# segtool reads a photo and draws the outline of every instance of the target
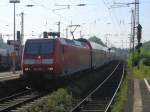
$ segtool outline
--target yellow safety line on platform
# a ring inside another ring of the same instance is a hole
[[[0,77],[0,79],[9,78],[14,77],[18,77],[20,75],[13,75],[9,76],[4,76]]]
[[[150,92],[150,86],[147,80],[144,78],[145,83],[149,92]]]

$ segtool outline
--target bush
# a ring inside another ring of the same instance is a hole
[[[69,112],[71,105],[72,97],[68,94],[66,90],[61,88],[62,89],[59,89],[51,94],[52,95],[49,95],[39,100],[38,100],[30,106],[31,107],[21,109],[20,112]]]
[[[55,93],[49,96],[48,97],[48,104],[47,104],[50,109],[54,112],[65,112],[69,111],[69,108],[67,107],[71,106],[71,96],[67,94],[67,93],[64,89],[60,89],[56,92],[53,92]]]
[[[142,61],[145,66],[150,66],[150,58],[144,58]]]

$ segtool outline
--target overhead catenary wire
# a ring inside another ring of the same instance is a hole
[[[117,34],[120,30],[119,26],[118,25],[114,19],[112,15],[112,13],[110,9],[110,6],[105,2],[107,1],[103,0],[102,1],[104,5],[108,11],[108,13],[112,22],[114,25],[114,26],[118,26],[118,27],[114,27],[114,29],[116,30]]]
[[[126,28],[126,24],[121,24],[121,22],[119,21],[119,19],[122,20],[122,18],[123,17],[122,14],[120,14],[120,16],[116,15],[116,13],[114,12],[114,10],[111,8],[111,3],[110,3],[111,1],[108,1],[108,0],[102,0],[104,5],[108,9],[109,15],[111,19],[114,24],[118,24],[116,26],[118,26],[117,29],[119,29],[118,32],[120,32],[120,35],[124,37],[125,36],[124,32],[128,32]],[[113,0],[112,3],[116,1]],[[128,35],[128,33],[125,34]],[[119,11],[121,13],[120,10]],[[126,38],[128,37],[126,36]],[[118,18],[119,17],[119,19]],[[124,20],[124,18],[123,19]],[[124,21],[123,22],[124,23]],[[120,18],[121,18],[121,19]],[[115,20],[115,21],[114,21]]]
[[[120,21],[118,20],[116,13],[114,12],[114,15],[116,17],[117,21],[121,22],[119,23],[119,26],[120,26],[122,31],[124,33],[124,32],[128,32],[126,28],[126,25],[128,25],[128,24],[125,24],[125,19],[123,15],[122,12],[121,12],[122,10],[121,10],[122,8],[121,7],[120,8],[116,8],[117,11],[118,11],[119,15],[120,18],[119,17]],[[114,11],[113,9],[112,11]],[[114,8],[113,8],[114,9]],[[117,9],[118,9],[118,10]]]
[[[58,16],[59,19],[56,21],[61,21],[61,24],[65,25],[64,26],[68,25],[68,24],[70,21],[71,20],[65,17],[60,14],[59,15],[59,11],[58,13],[52,9],[47,7],[47,6],[41,3],[37,2],[34,0],[29,0],[32,1],[35,5],[36,7],[36,5],[43,8],[47,11],[50,11],[51,13],[52,14],[56,16]],[[49,13],[48,13],[49,16],[51,14]],[[47,21],[47,25],[48,25],[48,21],[46,20]],[[54,4],[55,4],[55,3],[54,2]],[[63,21],[63,22],[62,23],[62,21]]]
[[[52,10],[54,9],[50,9],[48,8],[44,5],[40,3],[38,3],[33,0],[31,0],[32,2],[44,8],[53,12],[53,13],[61,18],[65,19],[65,21],[69,18],[64,17],[60,14],[59,14],[54,11]],[[108,11],[109,9],[109,14],[111,18],[113,23],[115,23],[112,16],[111,12],[109,7],[107,6]],[[106,4],[104,0],[103,0],[105,4]],[[68,21],[70,21],[69,19]],[[119,27],[118,29],[120,29]],[[72,4],[72,1],[71,2]],[[118,25],[119,25],[119,24],[118,23]]]
[[[109,6],[109,10],[110,8],[109,13],[112,13],[114,16],[116,22],[120,30],[121,28],[122,31],[120,32],[124,32],[119,22],[119,20],[116,14],[112,8],[111,9],[111,5],[109,1],[107,0],[105,0]]]
[[[110,11],[110,7],[108,5],[105,1],[106,0],[102,0],[102,2],[108,11],[108,13],[113,24],[115,25],[116,24],[114,20]],[[116,27],[115,28],[116,30]]]

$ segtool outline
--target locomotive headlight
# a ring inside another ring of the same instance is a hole
[[[25,71],[28,71],[29,69],[30,68],[25,68]]]
[[[53,67],[51,67],[49,68],[47,69],[51,71],[53,70]]]

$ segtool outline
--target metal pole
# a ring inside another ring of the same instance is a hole
[[[58,23],[58,32],[60,35],[60,20]]]
[[[121,40],[122,44],[122,49],[124,49],[123,40]]]
[[[133,38],[133,46],[132,57],[133,55],[132,60],[132,65],[134,61],[134,50],[135,52],[134,48],[135,50],[134,46],[135,34],[135,13],[133,9],[132,11],[132,15],[133,19],[132,17],[133,25],[133,36],[132,34]]]
[[[133,8],[131,11],[131,28],[130,41],[130,52],[132,52],[132,46],[133,42],[132,44],[133,40],[132,42],[133,38],[132,40],[133,36]]]
[[[15,42],[15,31],[16,33],[15,28],[15,1],[14,4],[14,44]],[[15,67],[16,65],[15,64],[16,62],[14,58],[12,64],[13,62],[13,66],[12,70],[13,68],[13,73],[15,73]],[[14,53],[13,56],[15,53],[15,43],[14,46]]]
[[[24,13],[22,11],[21,16],[21,40],[20,38],[21,46],[23,44],[24,34]]]
[[[80,38],[82,38],[82,31],[80,31]]]
[[[66,28],[66,38],[68,38],[68,28]]]
[[[136,25],[140,24],[139,23],[139,0],[135,0],[135,4],[136,16]]]
[[[14,42],[15,40],[15,31],[16,33],[15,28],[15,23],[16,25],[15,20],[15,1],[14,3]]]
[[[105,34],[106,42],[106,47],[108,42],[107,41],[107,34]]]

